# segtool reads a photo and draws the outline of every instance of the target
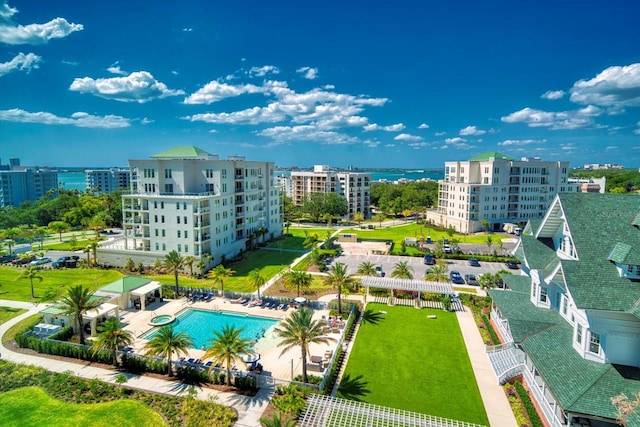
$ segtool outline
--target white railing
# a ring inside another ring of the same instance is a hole
[[[545,397],[541,387],[537,383],[531,371],[527,367],[524,371],[524,376],[531,392],[532,392],[536,401],[541,409],[546,420],[552,427],[563,427],[564,425],[562,421],[557,417],[553,409]]]
[[[508,321],[501,318],[495,310],[491,310],[490,316],[496,326],[500,332],[504,341],[507,342],[512,342],[513,340],[511,333],[509,328]]]

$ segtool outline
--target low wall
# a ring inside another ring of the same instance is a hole
[[[157,259],[164,261],[164,254],[142,251],[133,251],[102,248],[97,248],[98,263],[100,264],[120,267],[124,267],[129,259],[133,260],[133,261],[136,266],[141,263],[145,266],[149,267],[153,266]]]

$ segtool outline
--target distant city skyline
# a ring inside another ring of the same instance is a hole
[[[640,35],[640,3],[631,0],[566,2],[442,2],[388,1],[321,3],[277,1],[267,2],[128,2],[125,9],[118,1],[60,2],[0,0],[0,160],[19,157],[23,165],[66,167],[124,167],[130,159],[143,159],[172,147],[193,145],[220,156],[242,155],[248,160],[269,161],[280,167],[326,164],[334,167],[440,169],[446,161],[467,160],[483,152],[497,151],[513,157],[538,157],[551,161],[569,161],[572,168],[591,163],[613,163],[636,169],[640,164]]]

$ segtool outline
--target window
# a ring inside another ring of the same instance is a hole
[[[175,218],[177,219],[177,223],[180,224],[180,217],[178,216]]]
[[[157,201],[154,201],[154,209],[157,209],[158,206]]]
[[[154,215],[154,222],[157,223],[158,221],[158,216],[156,215]]]
[[[205,191],[208,192],[215,192],[214,186],[215,185],[211,183],[207,183],[206,185],[205,183]]]
[[[162,229],[162,237],[166,237],[166,233],[165,229]]]
[[[582,344],[583,327],[582,325],[578,323],[577,325],[576,334],[576,341],[578,344]]]
[[[176,209],[179,210],[180,210],[180,202],[176,202]]]
[[[159,251],[159,243],[156,242],[155,245],[155,250],[158,251]]]
[[[166,251],[166,245],[164,242],[162,245],[162,251]]]
[[[161,217],[161,222],[164,223],[165,222],[165,218],[163,214]]]
[[[181,231],[179,230],[177,230],[177,238],[181,238]]]
[[[184,232],[184,237],[185,239],[188,238],[188,232],[186,229]]]
[[[591,353],[598,354],[600,353],[600,334],[591,331],[590,335],[589,350]]]
[[[566,316],[567,314],[568,306],[568,302],[567,298],[563,295],[561,301],[561,313]]]
[[[159,234],[158,229],[155,229],[155,237],[158,237]]]
[[[185,244],[184,249],[185,252],[189,252],[188,245],[186,245]]]
[[[172,170],[170,169],[165,169],[165,178],[172,178]]]
[[[179,244],[177,246],[177,251],[180,252],[181,252],[182,246],[183,245]]]
[[[547,301],[547,290],[545,287],[541,287],[540,290],[540,301],[546,303]]]
[[[186,226],[187,222],[187,216],[184,216],[183,218],[183,222]]]
[[[227,177],[227,171],[226,169],[222,169],[221,172],[221,177],[224,179],[228,178]]]
[[[165,192],[168,193],[173,193],[173,184],[165,184]]]
[[[160,208],[163,209],[164,209],[164,202],[162,201],[160,205]]]

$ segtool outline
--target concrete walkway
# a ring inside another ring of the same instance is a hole
[[[205,400],[214,395],[217,403],[232,407],[238,411],[238,420],[234,426],[251,427],[257,427],[261,425],[259,421],[273,394],[274,389],[261,388],[256,396],[243,396],[231,393],[226,393],[204,388],[198,388],[198,398]],[[114,383],[116,378],[120,373],[113,370],[100,368],[88,365],[84,362],[78,363],[66,362],[48,358],[17,353],[5,347],[0,342],[0,358],[11,362],[38,366],[53,372],[60,372],[71,371],[80,377],[89,379],[97,378],[105,382]],[[126,373],[128,380],[125,386],[172,395],[180,395],[187,392],[187,386],[178,381],[171,381]],[[27,312],[0,325],[0,339],[10,327],[27,317],[37,313],[43,309],[45,305],[36,305],[30,303],[5,300],[0,300],[0,306],[28,309]]]

